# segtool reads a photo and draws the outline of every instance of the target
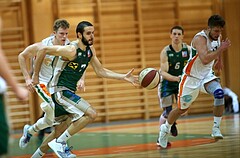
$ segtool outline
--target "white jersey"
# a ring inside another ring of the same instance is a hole
[[[43,61],[40,72],[39,73],[39,82],[43,84],[47,85],[50,80],[52,76],[53,71],[52,69],[52,65],[51,65],[53,60],[55,56],[49,55],[47,53]],[[42,40],[42,44],[46,46],[53,46],[53,43],[52,42],[54,38],[54,36],[49,36],[51,37],[48,37]],[[71,42],[67,39],[65,43],[65,45],[69,44]]]
[[[196,52],[196,55],[191,58],[187,64],[184,69],[184,73],[188,75],[196,78],[201,79],[205,78],[207,75],[211,74],[213,70],[212,69],[214,62],[214,60],[209,63],[205,65],[202,63],[198,55],[198,53],[191,43],[191,52]],[[220,36],[217,41],[212,41],[212,43],[206,34],[204,30],[195,35],[194,38],[197,36],[202,36],[206,38],[207,40],[207,45],[208,51],[215,51],[220,45]]]

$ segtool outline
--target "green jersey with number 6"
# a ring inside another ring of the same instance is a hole
[[[166,50],[166,54],[168,58],[168,60],[169,68],[168,73],[174,76],[178,76],[182,75],[182,72],[184,67],[187,63],[190,55],[190,53],[186,44],[183,44],[182,50],[178,52],[175,52],[172,46],[170,44]],[[162,83],[161,84],[161,97],[165,97],[170,95],[173,94],[177,94],[178,92],[178,82],[173,82],[163,79]]]

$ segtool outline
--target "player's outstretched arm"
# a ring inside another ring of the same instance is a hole
[[[124,74],[117,73],[108,69],[104,68],[98,59],[95,52],[94,48],[91,48],[93,53],[93,56],[90,62],[95,72],[99,77],[108,78],[116,79],[120,80],[124,80],[128,82],[129,82],[134,85],[138,85],[139,84],[138,77],[133,75],[132,72],[133,74],[134,69],[131,69],[128,73]]]

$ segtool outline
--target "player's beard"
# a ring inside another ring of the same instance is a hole
[[[210,39],[214,41],[217,41],[219,39],[217,38],[219,37],[215,38],[211,35],[211,31],[210,30],[209,35]]]
[[[82,38],[82,43],[87,46],[91,46],[92,44],[93,43],[89,44],[89,43],[83,35]]]

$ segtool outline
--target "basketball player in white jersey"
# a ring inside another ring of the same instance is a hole
[[[43,102],[41,104],[41,109],[45,112],[44,117],[40,118],[35,124],[31,125],[25,125],[23,131],[23,136],[20,138],[19,145],[20,148],[26,148],[30,139],[33,134],[45,128],[53,126],[54,120],[54,112],[55,106],[48,91],[47,85],[52,76],[52,68],[51,64],[53,60],[54,56],[48,55],[45,56],[44,61],[41,67],[41,70],[39,74],[39,85],[33,86],[31,77],[30,73],[27,68],[26,64],[28,60],[34,59],[38,50],[39,45],[43,44],[47,46],[60,45],[66,45],[70,42],[67,37],[69,30],[69,23],[63,19],[59,19],[54,22],[53,29],[53,35],[44,39],[41,42],[33,44],[27,47],[24,51],[20,53],[18,57],[21,70],[25,79],[26,84],[30,92],[36,91],[38,95],[42,98]],[[41,153],[39,155],[44,156],[44,151],[43,153],[40,148],[34,153]],[[77,157],[73,154],[69,153],[70,157]],[[81,79],[81,87],[84,83]],[[33,157],[37,157],[35,154]]]
[[[192,50],[191,48],[192,53],[196,52],[196,55],[190,59],[188,63],[184,68],[184,73],[181,78],[181,81],[179,85],[178,103],[178,107],[171,111],[165,124],[161,125],[159,136],[159,144],[162,148],[166,148],[170,131],[172,125],[183,113],[187,111],[192,102],[198,97],[199,91],[210,94],[214,97],[214,106],[213,110],[214,118],[214,123],[212,128],[212,132],[211,136],[216,139],[223,139],[220,129],[220,125],[224,109],[224,93],[219,80],[213,73],[212,69],[215,67],[219,70],[222,68],[221,58],[221,54],[229,48],[231,44],[230,40],[228,39],[221,41],[221,33],[225,24],[225,20],[221,16],[217,15],[212,15],[208,20],[208,28],[196,34],[193,39],[191,44]]]

